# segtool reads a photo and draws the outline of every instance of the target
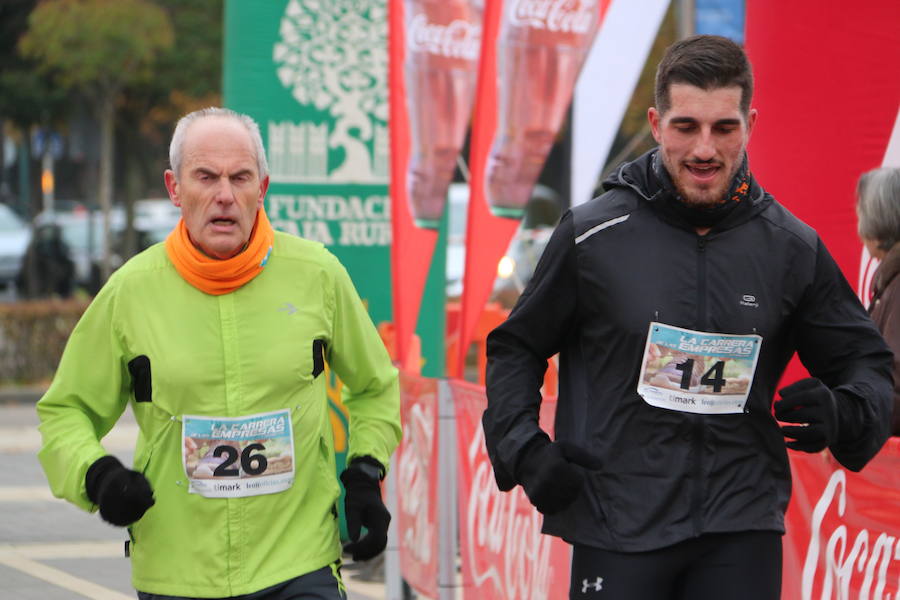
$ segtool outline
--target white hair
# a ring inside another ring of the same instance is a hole
[[[857,186],[857,199],[856,210],[858,218],[858,233],[861,238],[875,241],[880,249],[889,250],[895,243],[900,242],[900,168],[885,168],[873,169],[860,176]]]
[[[248,131],[255,149],[260,180],[268,176],[268,168],[267,161],[259,127],[251,117],[226,108],[216,107],[208,107],[190,113],[184,116],[178,121],[171,139],[169,151],[169,161],[176,178],[179,176],[183,158],[183,149],[186,132],[191,124],[200,119],[208,117],[223,117],[235,120],[243,125]]]

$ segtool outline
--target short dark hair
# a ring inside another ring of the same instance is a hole
[[[655,98],[656,108],[662,115],[670,109],[670,85],[677,83],[689,84],[705,90],[709,90],[726,87],[739,86],[742,92],[740,107],[742,114],[748,115],[753,92],[753,77],[751,65],[743,49],[736,43],[725,37],[710,35],[696,35],[676,42],[667,49],[657,69],[655,84]]]

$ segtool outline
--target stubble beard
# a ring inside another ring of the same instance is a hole
[[[722,204],[733,180],[743,161],[743,154],[740,160],[735,163],[731,171],[721,184],[715,188],[710,188],[702,190],[694,190],[690,191],[683,185],[681,176],[689,177],[684,168],[677,170],[671,164],[665,153],[661,153],[664,166],[668,173],[682,202],[688,206],[702,208],[710,208]]]

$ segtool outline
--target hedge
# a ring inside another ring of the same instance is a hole
[[[89,304],[90,299],[48,299],[8,303],[0,303],[0,385],[21,385],[49,383],[54,374],[71,331]]]

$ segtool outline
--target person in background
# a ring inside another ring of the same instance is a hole
[[[341,555],[337,503],[340,494],[326,391],[325,362],[345,383],[344,401],[350,416],[348,466],[340,476],[346,490],[345,511],[351,541],[345,549],[356,561],[372,558],[384,550],[390,516],[381,499],[380,482],[400,436],[398,375],[344,267],[322,245],[272,230],[263,207],[269,176],[259,128],[251,118],[219,107],[189,113],[177,123],[170,146],[170,168],[163,177],[171,199],[183,216],[167,239],[132,258],[109,278],[72,332],[52,384],[37,406],[43,443],[38,456],[55,495],[128,530],[133,582],[140,599],[206,598],[346,600],[339,569]],[[132,469],[104,450],[101,442],[129,404],[140,427]]]
[[[27,249],[16,282],[17,288],[24,298],[38,298],[56,296],[62,298],[71,297],[73,290],[75,269],[70,250],[63,237],[61,227],[55,223],[38,228]]]
[[[900,280],[897,276],[900,272],[900,168],[878,168],[865,173],[858,179],[856,208],[858,220],[858,234],[870,255],[880,261],[872,281],[873,294],[869,306],[870,315],[894,353],[893,372],[894,381],[892,435],[900,435]]]
[[[669,46],[656,72],[656,104],[647,111],[657,148],[619,167],[604,183],[605,194],[566,212],[546,247],[534,275],[506,321],[488,335],[487,406],[483,419],[486,447],[501,491],[519,485],[544,517],[543,531],[573,544],[569,598],[584,600],[775,600],[780,598],[784,517],[791,491],[791,472],[786,448],[813,453],[827,449],[846,469],[859,470],[878,452],[890,434],[891,352],[815,231],[789,213],[753,178],[745,148],[759,117],[752,107],[753,77],[749,60],[740,45],[719,36],[693,36]],[[538,425],[542,380],[549,357],[559,352],[559,388],[553,441]],[[812,376],[777,391],[778,382],[795,351]]]

